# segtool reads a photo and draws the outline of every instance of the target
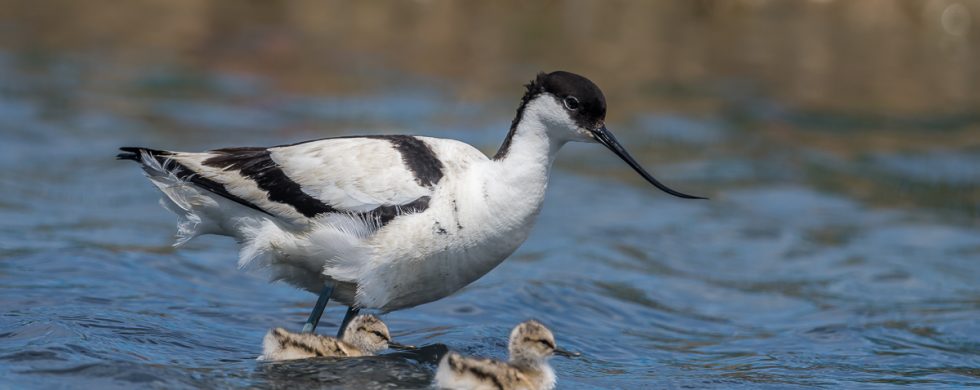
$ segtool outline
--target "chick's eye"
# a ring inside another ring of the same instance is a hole
[[[567,109],[572,110],[577,110],[580,106],[578,99],[572,96],[568,97],[564,99],[564,104]]]

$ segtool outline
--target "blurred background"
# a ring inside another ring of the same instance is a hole
[[[557,160],[549,198],[535,231],[521,250],[488,276],[449,299],[385,316],[397,336],[413,343],[441,342],[468,353],[503,357],[508,328],[530,316],[554,328],[560,344],[584,354],[582,359],[555,361],[562,388],[713,387],[870,387],[914,384],[955,387],[980,384],[980,165],[980,0],[910,0],[418,1],[36,1],[0,0],[0,313],[0,388],[149,385],[167,387],[291,386],[424,387],[432,367],[393,360],[257,366],[260,337],[270,326],[299,326],[314,297],[235,268],[236,246],[227,239],[204,237],[179,250],[171,248],[174,218],[155,204],[157,195],[135,166],[112,160],[116,146],[136,145],[190,151],[237,145],[272,145],[347,134],[405,133],[461,139],[491,154],[503,139],[526,82],[539,71],[569,70],[593,79],[607,95],[609,127],[658,178],[681,191],[712,197],[704,203],[671,199],[652,189],[601,146],[572,144]],[[326,325],[340,314],[336,307],[323,318]]]

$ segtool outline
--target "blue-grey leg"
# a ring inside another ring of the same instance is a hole
[[[302,332],[305,333],[313,333],[315,330],[319,322],[326,305],[327,305],[334,289],[334,283],[331,281],[325,284],[313,309],[307,321],[304,325]]]
[[[360,309],[354,306],[349,306],[346,313],[344,318],[337,333],[337,338],[341,339],[343,336],[347,326],[354,317],[358,315]]]

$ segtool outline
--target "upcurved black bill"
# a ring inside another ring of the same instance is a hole
[[[608,129],[604,125],[598,129],[593,131],[594,138],[601,144],[607,147],[635,170],[639,174],[650,183],[659,189],[667,193],[677,197],[689,199],[706,199],[708,198],[685,194],[674,190],[661,183],[641,167],[623,147],[616,139]]]

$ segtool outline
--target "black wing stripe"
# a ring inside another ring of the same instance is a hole
[[[269,150],[265,148],[245,147],[214,150],[217,155],[203,161],[204,165],[226,170],[234,169],[256,182],[257,186],[268,194],[268,200],[289,205],[308,218],[312,218],[324,213],[346,212],[335,208],[303,192],[300,185],[289,178],[271,158]],[[424,196],[404,205],[383,205],[366,212],[348,212],[350,214],[359,216],[367,220],[373,220],[384,226],[400,215],[418,213],[428,209],[430,197]],[[438,181],[441,176],[441,163],[436,160],[440,169],[434,180]],[[428,151],[428,146],[420,145]],[[422,143],[416,138],[415,142]],[[434,176],[429,175],[430,180]]]
[[[204,165],[224,170],[237,170],[244,176],[254,181],[260,189],[266,192],[269,200],[289,205],[308,218],[313,218],[324,213],[346,213],[375,221],[381,226],[386,225],[400,215],[420,213],[428,209],[431,197],[424,196],[402,205],[383,205],[366,212],[350,212],[337,209],[303,192],[300,185],[289,178],[272,159],[268,148],[248,147],[219,149],[211,152],[218,154],[203,161]],[[244,199],[229,192],[224,184],[207,178],[173,159],[174,152],[138,147],[123,147],[117,159],[140,161],[141,154],[145,152],[154,157],[164,168],[180,179],[188,181],[206,190],[245,206],[272,216],[275,215]],[[385,139],[393,143],[421,185],[430,186],[436,184],[442,177],[442,164],[428,146],[422,141],[410,136],[370,136],[365,138]]]
[[[225,170],[238,170],[242,175],[255,181],[258,187],[267,193],[267,197],[271,201],[289,205],[308,218],[312,218],[323,213],[338,212],[334,208],[303,192],[300,185],[288,177],[272,159],[269,150],[265,148],[256,148],[245,147],[241,148],[230,148],[214,150],[217,155],[201,162],[205,165]]]
[[[428,145],[423,141],[413,136],[399,135],[387,135],[385,136],[371,136],[367,138],[385,139],[392,143],[395,148],[401,155],[403,160],[407,167],[414,175],[416,180],[421,186],[430,187],[438,183],[441,179],[443,175],[443,164]]]
[[[119,149],[126,153],[120,153],[117,158],[123,160],[131,160],[140,162],[142,153],[145,152],[154,157],[163,168],[177,177],[182,180],[188,181],[202,188],[240,204],[258,211],[271,215],[271,214],[252,203],[242,198],[230,193],[223,184],[217,182],[203,177],[184,165],[176,161],[172,158],[173,152],[137,147],[124,147]]]
[[[388,205],[381,206],[370,211],[362,214],[366,219],[374,219],[378,221],[380,226],[384,226],[398,216],[404,214],[409,214],[418,213],[426,210],[429,206],[430,196],[423,196],[407,204],[398,206]]]
[[[423,141],[414,136],[402,135],[358,135],[354,136],[345,136],[326,138],[281,145],[274,148],[281,148],[332,139],[349,139],[353,138],[380,139],[389,141],[401,155],[407,167],[415,176],[416,181],[423,186],[430,187],[438,183],[443,175],[443,164],[428,145]],[[254,148],[236,148],[240,149],[256,149]]]

